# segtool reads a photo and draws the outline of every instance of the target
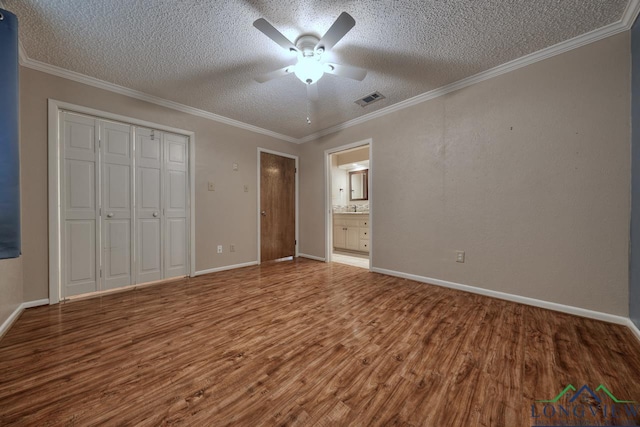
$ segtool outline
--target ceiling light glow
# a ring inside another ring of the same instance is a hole
[[[305,84],[314,84],[324,75],[324,64],[319,63],[319,57],[314,55],[309,57],[300,56],[294,70],[295,75]]]

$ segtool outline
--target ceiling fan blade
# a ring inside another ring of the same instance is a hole
[[[328,51],[344,37],[355,25],[355,21],[353,17],[344,11],[340,15],[322,38],[316,45],[316,50],[321,49]]]
[[[295,45],[280,32],[267,21],[263,18],[259,18],[253,24],[254,28],[255,27],[272,40],[279,45],[285,49],[294,52],[299,52]]]
[[[315,84],[308,84],[306,85],[307,89],[307,96],[310,101],[317,101],[319,97],[317,83],[313,83]]]
[[[293,73],[295,66],[291,65],[265,74],[263,74],[255,78],[258,83],[262,83],[284,76]]]
[[[331,74],[341,77],[344,77],[356,80],[361,81],[365,78],[367,74],[367,70],[362,69],[357,67],[342,65],[333,63],[327,63],[326,66],[325,72]]]

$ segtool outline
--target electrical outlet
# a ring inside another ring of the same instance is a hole
[[[233,245],[230,245],[230,252],[235,252],[235,245],[231,244]]]
[[[238,171],[239,168],[238,163],[233,163],[233,169],[234,171]]]
[[[213,182],[208,182],[208,191],[215,191],[215,183]]]
[[[460,263],[464,263],[465,261],[465,252],[463,251],[456,251],[456,262]]]
[[[217,253],[222,253],[223,251],[223,247],[222,245],[218,245],[217,248]]]
[[[249,192],[249,188],[248,185],[244,185],[244,192]]]

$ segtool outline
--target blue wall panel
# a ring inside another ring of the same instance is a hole
[[[20,256],[20,213],[19,150],[19,122],[18,49],[18,22],[16,16],[7,11],[0,9],[0,174],[0,258],[14,258]]]

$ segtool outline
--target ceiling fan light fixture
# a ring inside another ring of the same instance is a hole
[[[319,62],[319,57],[313,56],[306,57],[300,56],[294,70],[295,75],[305,84],[315,84],[324,74],[324,64]]]

